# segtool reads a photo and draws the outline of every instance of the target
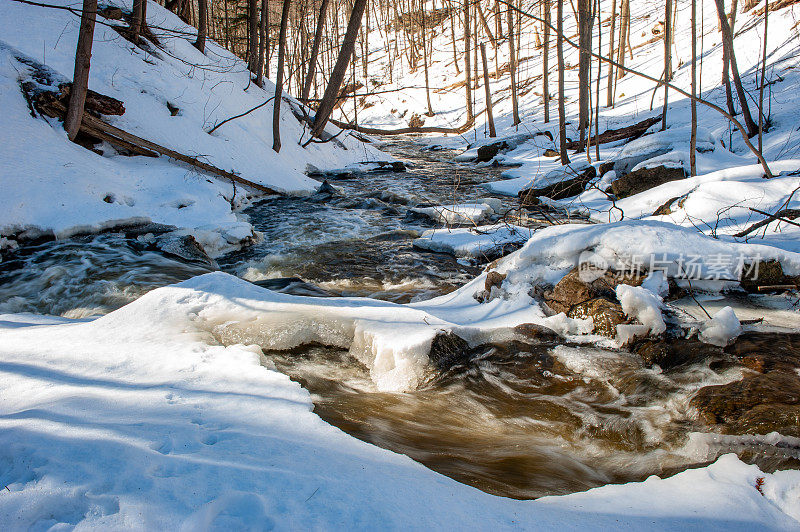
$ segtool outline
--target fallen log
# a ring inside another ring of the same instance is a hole
[[[626,127],[615,129],[609,129],[605,131],[598,136],[590,138],[589,145],[592,146],[598,143],[603,144],[628,139],[632,140],[641,136],[653,125],[661,121],[660,117],[651,117],[635,124]],[[585,148],[585,144],[578,141],[572,141],[567,144],[567,149],[574,150]]]
[[[84,111],[79,132],[107,142],[139,155],[155,157],[159,154],[182,162],[211,174],[228,179],[233,182],[263,193],[282,195],[281,193],[270,188],[241,177],[233,173],[203,162],[194,157],[185,155],[117,128],[107,123],[91,112]],[[66,106],[61,98],[42,98],[37,95],[33,100],[40,112],[54,118],[64,119],[66,111]]]
[[[432,126],[410,127],[386,130],[385,129],[366,127],[347,123],[332,119],[328,121],[341,129],[348,129],[356,131],[363,134],[372,135],[394,135],[413,134],[418,133],[422,134],[427,133],[452,133],[459,134],[468,130],[474,125],[474,121],[469,121],[463,125],[455,128],[451,128]]]

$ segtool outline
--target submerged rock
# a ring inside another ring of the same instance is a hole
[[[158,238],[155,242],[156,247],[166,254],[171,255],[190,262],[198,262],[209,266],[214,269],[218,269],[218,265],[206,252],[202,245],[191,235],[175,236],[169,234]]]
[[[668,182],[679,180],[686,178],[686,173],[684,169],[680,168],[660,166],[649,168],[641,168],[622,176],[612,182],[612,190],[617,198],[623,198],[637,194]]]
[[[471,356],[469,343],[450,331],[439,331],[432,342],[430,351],[428,356],[431,362],[439,369],[447,369],[456,364],[468,360]]]
[[[278,278],[253,281],[253,284],[274,291],[294,295],[316,297],[334,297],[334,295],[313,284],[309,283],[298,277],[289,277],[285,278]]]

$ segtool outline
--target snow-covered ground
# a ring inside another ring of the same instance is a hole
[[[229,321],[234,317],[253,316],[272,305],[307,305],[306,298],[278,295],[219,272],[151,292],[133,303],[98,320],[82,322],[18,315],[0,317],[3,391],[0,418],[0,484],[7,487],[0,499],[0,522],[5,530],[116,529],[164,530],[299,529],[523,529],[623,529],[796,530],[800,516],[800,472],[766,474],[728,454],[709,466],[661,480],[654,476],[642,483],[603,487],[568,496],[519,501],[491,496],[433,472],[408,458],[359,441],[324,423],[313,412],[309,394],[286,376],[260,365],[260,347],[250,342],[261,328],[258,320]],[[336,303],[354,310],[374,302],[347,300]],[[290,336],[299,326],[289,324],[281,329]]]
[[[62,236],[145,220],[187,228],[202,236],[215,232],[224,242],[226,233],[242,233],[241,221],[231,207],[246,203],[247,189],[230,183],[165,158],[119,156],[109,145],[102,156],[68,141],[59,121],[33,117],[19,84],[34,77],[28,59],[44,65],[65,82],[71,80],[79,18],[69,12],[5,1],[0,10],[0,148],[0,185],[3,191],[0,213],[0,235],[49,232]],[[272,102],[247,115],[223,125],[211,135],[206,132],[219,122],[248,110],[274,96],[274,85],[266,80],[263,90],[250,82],[245,63],[210,40],[204,56],[190,43],[193,29],[156,3],[148,4],[148,23],[162,46],[147,52],[119,36],[112,26],[126,23],[97,17],[88,88],[123,101],[126,110],[123,116],[106,118],[114,126],[287,194],[309,194],[320,185],[304,174],[308,164],[322,170],[387,157],[345,134],[338,137],[343,147],[335,143],[298,145],[302,136],[309,137],[285,100],[282,106],[281,123],[282,148],[279,154],[272,151]],[[54,0],[53,5],[73,5],[69,0]],[[118,3],[127,10],[131,2]],[[19,24],[23,20],[35,21],[28,25]]]

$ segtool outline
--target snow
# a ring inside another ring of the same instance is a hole
[[[281,301],[286,310],[305,299],[277,294],[218,272],[153,291],[106,317],[88,321],[37,320],[7,329],[5,316],[0,319],[0,366],[5,389],[0,406],[0,480],[8,489],[0,499],[0,521],[6,529],[236,529],[253,528],[332,529],[346,523],[354,529],[492,528],[628,529],[794,530],[798,527],[800,473],[791,470],[768,475],[728,454],[708,467],[687,471],[670,478],[600,488],[572,495],[524,502],[492,496],[439,475],[404,456],[363,443],[326,424],[313,413],[309,394],[287,377],[260,364],[261,345],[252,343],[261,329],[259,318],[267,307]],[[220,331],[237,329],[253,337],[223,338]],[[753,487],[758,477],[764,477],[763,496]],[[359,302],[341,301],[356,309]]]
[[[479,223],[489,216],[496,213],[494,209],[489,203],[466,203],[462,204],[457,204],[426,207],[414,207],[409,211],[427,216],[436,221],[447,225],[460,224],[475,224]]]
[[[470,228],[452,228],[427,230],[423,232],[421,236],[412,242],[415,247],[432,251],[449,253],[457,257],[473,257],[490,256],[501,251],[508,245],[522,245],[529,239],[532,233],[533,229],[507,224],[495,224]]]
[[[661,310],[663,303],[661,297],[647,289],[640,286],[634,286],[623,284],[619,284],[616,289],[616,294],[624,312],[627,316],[635,318],[642,324],[648,328],[648,332],[655,335],[663,333],[666,329],[666,325],[663,318]]]
[[[742,330],[741,324],[734,311],[730,306],[726,306],[717,312],[701,329],[699,335],[700,341],[721,347],[725,347],[738,337]]]
[[[23,62],[30,60],[46,65],[55,79],[65,81],[72,76],[79,18],[66,11],[5,2],[0,11],[0,145],[0,182],[4,191],[0,213],[0,234],[11,235],[24,231],[30,236],[49,232],[61,238],[79,232],[93,232],[124,224],[152,221],[191,230],[223,246],[230,235],[252,236],[252,230],[242,231],[243,223],[231,209],[246,204],[247,190],[211,176],[164,158],[122,157],[107,145],[103,156],[68,141],[59,121],[33,118],[19,84],[31,78],[31,68]],[[338,137],[345,149],[333,143],[297,145],[305,130],[290,111],[297,103],[287,95],[281,114],[282,149],[278,155],[272,149],[272,103],[227,124],[211,134],[206,133],[215,123],[254,107],[274,94],[274,85],[267,80],[263,89],[249,82],[246,64],[213,42],[207,43],[205,56],[191,45],[193,28],[182,23],[175,15],[155,3],[147,11],[148,21],[164,47],[152,53],[133,46],[111,27],[119,23],[100,18],[96,27],[88,88],[123,101],[127,112],[119,117],[105,117],[112,125],[185,154],[194,155],[211,164],[286,194],[309,194],[320,184],[304,175],[307,164],[322,169],[342,167],[360,161],[390,158],[344,134]],[[37,24],[23,30],[18,21],[35,19]],[[73,5],[66,0],[54,0],[54,5]],[[173,117],[166,103],[180,109]],[[130,2],[120,2],[120,6],[130,10]]]

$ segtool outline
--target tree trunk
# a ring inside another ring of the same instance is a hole
[[[492,43],[493,49],[497,50],[497,42],[494,36],[489,27],[489,26],[479,2],[476,2],[477,13],[478,13],[481,24],[487,36]]]
[[[625,67],[625,51],[627,43],[629,39],[630,23],[630,9],[629,0],[622,0],[622,3],[620,13],[620,31],[617,48],[617,62],[621,67]],[[618,68],[616,75],[617,80],[623,77],[626,74],[624,68]]]
[[[259,42],[257,68],[257,76],[256,85],[263,88],[264,71],[265,63],[265,56],[267,45],[267,34],[269,11],[269,7],[268,0],[262,0],[259,29]]]
[[[563,31],[563,4],[564,0],[557,0],[557,41],[558,79],[559,101],[558,105],[559,125],[559,135],[560,153],[561,161],[564,166],[570,162],[567,152],[566,129],[565,100],[564,79],[565,71],[564,64],[563,41],[564,36]]]
[[[737,112],[734,104],[729,72],[730,72],[730,62],[724,47],[723,48],[723,62],[722,81],[726,94],[726,101],[729,112],[732,116],[737,114]],[[732,33],[734,30],[738,0],[733,0],[728,18],[731,31]]]
[[[472,102],[471,56],[471,28],[469,11],[471,6],[471,0],[463,0],[464,26],[465,62],[466,94],[466,117],[468,124],[474,120],[474,114]]]
[[[87,92],[94,31],[97,9],[97,0],[83,0],[83,7],[75,59],[73,82],[67,111],[65,116],[64,127],[67,132],[69,140],[74,141],[78,133],[84,112],[84,106]]]
[[[722,32],[723,49],[727,49],[727,56],[729,60],[730,67],[735,89],[738,97],[743,117],[750,138],[758,134],[758,127],[752,118],[739,74],[737,63],[733,46],[733,38],[730,26],[724,12],[723,0],[715,0],[718,15]]]
[[[496,137],[496,133],[492,109],[491,93],[489,83],[490,81],[487,63],[485,47],[484,43],[481,43],[480,45],[483,68],[484,82],[486,105],[486,109],[490,132],[490,137]]]
[[[258,0],[248,0],[248,68],[251,72],[255,72],[257,67],[258,35]]]
[[[589,124],[589,92],[591,87],[590,72],[592,28],[591,0],[578,0],[578,11],[579,45],[580,46],[579,57],[578,83],[579,87],[579,137],[582,144],[586,137],[586,129]]]
[[[311,89],[315,76],[317,59],[323,35],[325,19],[329,0],[322,0],[319,11],[311,53],[309,60],[308,70],[303,88],[301,97],[303,101],[308,101]]]
[[[672,17],[673,11],[672,0],[666,0],[665,5],[664,45],[664,99],[663,106],[661,131],[666,130],[667,123],[668,101],[668,97],[669,83],[672,77],[671,55]],[[695,60],[693,55],[693,62]]]
[[[692,96],[696,96],[696,76],[697,48],[696,43],[697,39],[696,20],[696,0],[691,0],[691,23],[692,31],[691,38],[692,54],[691,77],[691,92]],[[690,174],[692,177],[696,176],[696,152],[697,130],[697,107],[696,102],[693,98],[691,101],[691,124],[690,147]]]
[[[280,116],[282,100],[283,86],[283,79],[286,33],[291,4],[291,0],[284,0],[282,10],[279,36],[278,63],[277,67],[275,95],[273,102],[273,149],[276,153],[280,151],[281,147],[280,130]]]
[[[543,44],[543,88],[544,122],[549,124],[550,118],[550,108],[549,104],[550,100],[549,87],[549,55],[550,33],[550,0],[543,0],[543,18],[545,22],[543,31],[544,35]]]
[[[342,82],[347,72],[347,68],[355,48],[355,41],[361,24],[361,20],[368,0],[355,0],[341,48],[320,105],[316,113],[312,129],[312,135],[317,138],[322,134],[337,100]]]
[[[612,0],[612,10],[610,30],[610,37],[608,57],[613,58],[615,39],[615,35],[617,12],[617,0]],[[614,107],[614,67],[609,64],[608,69],[609,69],[607,79],[607,100],[606,107]]]
[[[198,27],[197,38],[194,45],[201,53],[205,54],[205,44],[207,33],[207,0],[198,0]]]
[[[768,31],[769,0],[765,0],[764,15],[764,32],[763,36],[760,80],[759,87],[759,103],[758,110],[759,114],[758,127],[758,150],[763,152],[763,135],[765,122],[764,107],[765,70],[766,70]]]
[[[518,107],[516,72],[516,51],[514,35],[513,16],[513,11],[509,6],[507,10],[509,53],[509,65],[511,85],[512,107],[512,111],[513,125],[515,126],[521,123]]]
[[[131,24],[132,38],[134,44],[138,42],[141,33],[143,21],[143,7],[145,0],[133,0]]]

